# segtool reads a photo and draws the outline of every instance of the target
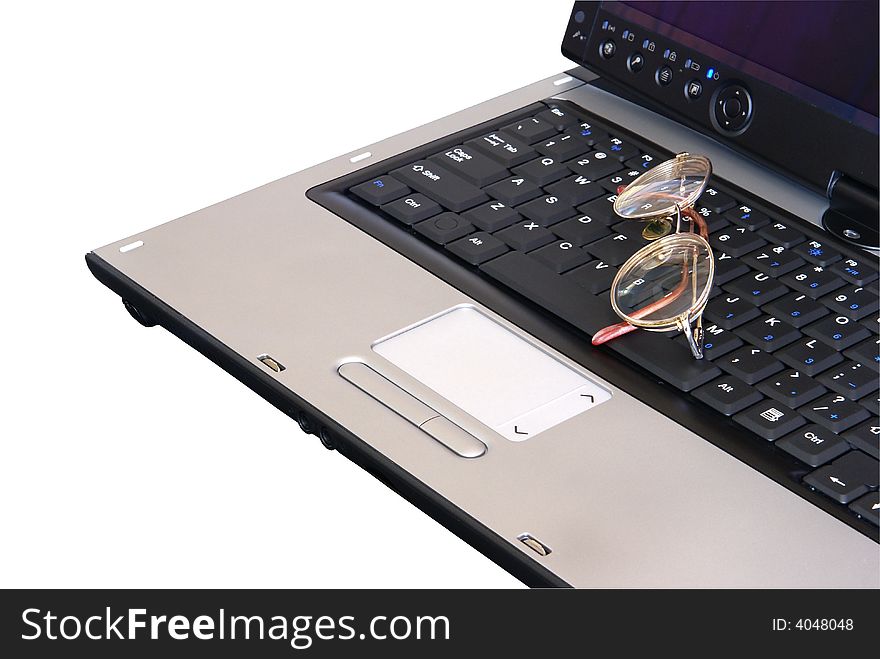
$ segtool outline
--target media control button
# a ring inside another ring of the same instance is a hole
[[[611,59],[614,55],[616,51],[616,46],[614,41],[609,39],[609,40],[604,41],[600,44],[599,49],[600,56],[605,59]]]
[[[672,82],[673,76],[673,71],[668,65],[663,65],[657,69],[655,76],[656,81],[658,85],[663,86],[668,86]]]
[[[643,55],[639,52],[634,52],[628,59],[627,66],[631,73],[637,73],[643,69],[644,63],[644,59]]]
[[[687,98],[691,100],[695,100],[699,98],[702,94],[703,89],[702,84],[699,80],[694,79],[687,83],[685,90]]]

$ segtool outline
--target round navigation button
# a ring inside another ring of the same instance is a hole
[[[702,83],[698,80],[694,79],[687,83],[685,87],[685,93],[688,99],[693,100],[698,99],[701,95],[703,90]]]
[[[715,129],[722,133],[730,135],[738,135],[745,131],[750,124],[753,114],[753,102],[750,92],[742,83],[732,83],[717,89],[712,98],[710,113],[710,118]]]
[[[663,86],[668,86],[672,82],[673,76],[673,71],[668,65],[663,65],[656,70],[655,79],[658,85]]]
[[[628,57],[627,65],[631,73],[637,73],[643,69],[644,63],[644,59],[643,55],[639,52],[635,52]]]
[[[599,52],[601,56],[605,59],[609,59],[613,57],[616,51],[616,46],[613,40],[609,39],[601,43],[599,47]]]
[[[742,113],[742,105],[738,98],[732,97],[733,98],[728,98],[722,102],[722,110],[724,115],[729,119],[735,119]]]

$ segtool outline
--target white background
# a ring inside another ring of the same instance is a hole
[[[0,8],[0,221],[2,225],[2,396],[0,402],[0,587],[518,587],[518,581],[318,440],[161,328],[143,329],[128,316],[117,297],[90,276],[82,259],[86,251],[568,68],[558,49],[572,3],[561,0],[538,2],[376,2],[9,2]]]

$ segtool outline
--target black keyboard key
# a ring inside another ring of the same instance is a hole
[[[842,258],[840,252],[835,249],[816,240],[812,240],[800,244],[793,249],[808,261],[816,265],[825,267],[834,263]]]
[[[704,324],[704,354],[705,358],[712,360],[721,356],[743,345],[743,341],[735,334],[713,323]],[[689,345],[685,336],[681,336],[678,340],[685,345]]]
[[[755,210],[746,205],[742,205],[737,208],[729,210],[724,217],[737,225],[750,231],[756,231],[765,227],[770,223],[770,218],[765,214]]]
[[[593,242],[611,233],[610,229],[604,224],[594,220],[590,215],[580,215],[556,224],[552,226],[552,231],[559,237],[572,242],[576,245],[580,247]]]
[[[725,329],[731,330],[761,315],[759,310],[752,304],[734,294],[725,294],[710,300],[704,312],[705,318]]]
[[[509,177],[497,182],[492,185],[485,188],[485,192],[509,206],[516,206],[527,202],[543,194],[543,191],[537,185],[521,176]]]
[[[617,272],[617,269],[602,261],[592,261],[584,265],[566,273],[566,277],[593,294],[599,294],[609,290],[612,282]]]
[[[868,329],[844,316],[832,314],[804,328],[804,333],[808,335],[819,339],[836,350],[841,351],[869,337],[870,333]]]
[[[634,362],[682,391],[690,391],[720,375],[721,371],[713,364],[705,359],[701,360],[694,359],[690,349],[668,339],[664,334],[644,331],[636,331],[604,344],[610,349]]]
[[[838,351],[815,338],[803,338],[798,341],[789,345],[777,352],[775,356],[791,367],[802,372],[811,377],[841,362],[843,358]]]
[[[662,161],[650,154],[641,154],[640,156],[632,158],[632,159],[625,161],[624,166],[628,169],[634,169],[642,172],[643,173],[651,168],[656,164]]]
[[[611,194],[617,194],[619,187],[628,185],[633,180],[643,173],[636,170],[624,170],[598,180],[598,183]]]
[[[560,274],[590,261],[592,257],[589,253],[568,241],[557,241],[531,252],[530,255],[538,260],[555,272]]]
[[[607,152],[601,151],[593,151],[575,160],[570,160],[566,164],[575,174],[583,176],[591,180],[596,181],[605,177],[615,172],[621,168],[620,162],[609,156]]]
[[[573,135],[590,146],[593,146],[608,137],[607,133],[603,130],[599,129],[588,122],[582,122],[565,130],[566,133]]]
[[[579,175],[574,175],[549,185],[545,187],[545,191],[549,194],[555,196],[568,205],[575,206],[585,203],[605,194],[604,188],[598,183]]]
[[[743,257],[743,261],[753,268],[774,277],[778,277],[792,271],[804,264],[804,260],[799,256],[781,246],[768,245]]]
[[[500,201],[492,200],[492,201],[472,209],[464,213],[463,217],[472,223],[477,227],[485,231],[494,232],[523,219],[523,218],[510,207]]]
[[[388,203],[405,195],[411,192],[410,188],[399,181],[389,176],[380,176],[358,185],[351,188],[351,192],[371,204],[378,206]]]
[[[714,283],[717,285],[722,285],[749,272],[749,268],[738,259],[724,252],[716,252],[715,259],[715,266]]]
[[[877,415],[880,411],[880,396],[875,395],[871,395],[859,401],[859,404],[867,410],[868,410],[870,414]]]
[[[556,133],[556,129],[553,124],[537,117],[530,117],[504,127],[502,130],[516,139],[527,144],[532,144],[539,141],[547,139]]]
[[[562,131],[569,127],[577,124],[581,121],[578,117],[571,113],[558,107],[552,107],[537,114],[536,118],[548,123],[553,126],[555,130]]]
[[[799,408],[799,412],[811,420],[827,428],[833,432],[839,434],[858,423],[868,418],[870,414],[865,408],[841,395],[834,393],[829,393]]]
[[[614,212],[613,207],[614,199],[616,199],[616,193],[605,197],[600,198],[577,207],[578,212],[585,215],[589,215],[592,219],[610,226],[622,220],[622,218]]]
[[[496,236],[514,249],[521,251],[528,251],[533,250],[552,242],[556,239],[555,235],[549,230],[530,220],[527,220],[519,222],[496,233]]]
[[[830,461],[851,450],[846,441],[822,427],[814,424],[810,424],[801,428],[777,441],[776,446],[812,467],[818,467]]]
[[[805,419],[799,414],[781,403],[771,400],[764,400],[741,412],[733,417],[736,422],[768,441],[774,441],[794,431],[806,423]]]
[[[848,441],[851,446],[868,454],[876,459],[880,459],[880,421],[876,416],[864,422],[857,425],[846,431],[842,436]]]
[[[849,505],[850,510],[872,523],[876,526],[880,526],[880,494],[877,492],[871,492],[861,497]]]
[[[608,236],[586,246],[587,250],[598,259],[617,267],[621,265],[641,246],[637,241],[629,239],[624,235],[617,233]]]
[[[606,152],[611,156],[622,162],[630,159],[639,155],[639,151],[635,146],[631,145],[616,137],[610,137],[596,144],[595,149]]]
[[[845,356],[860,363],[870,366],[876,370],[880,367],[880,338],[874,336],[844,351]]]
[[[825,306],[814,300],[805,294],[795,292],[776,299],[762,307],[765,312],[784,319],[788,323],[795,327],[800,328],[821,318],[829,313]]]
[[[765,315],[749,322],[737,329],[737,334],[750,343],[768,352],[773,352],[786,345],[802,337],[800,332],[780,319],[773,316]]]
[[[757,348],[746,346],[719,358],[714,362],[725,371],[739,378],[748,384],[753,385],[784,369],[783,364],[773,356]]]
[[[570,171],[566,165],[558,160],[550,157],[543,156],[513,168],[513,172],[520,177],[531,181],[539,186],[543,186],[552,183],[569,175]]]
[[[863,286],[877,279],[878,275],[877,268],[869,263],[869,257],[859,257],[858,259],[850,258],[843,259],[832,265],[831,271],[840,276],[847,281],[858,286]]]
[[[784,295],[790,292],[788,288],[773,278],[763,273],[750,273],[724,285],[724,289],[739,296],[754,305],[759,306]]]
[[[727,375],[722,376],[694,390],[692,395],[723,414],[730,416],[756,403],[760,402],[763,398],[760,393],[734,376]]]
[[[499,239],[485,232],[477,232],[447,245],[448,249],[472,265],[478,265],[503,254],[508,251],[508,247]]]
[[[573,207],[554,195],[544,195],[526,203],[516,207],[516,211],[522,215],[546,227],[573,216],[577,214]]]
[[[584,142],[569,134],[562,134],[548,139],[535,145],[535,150],[545,156],[560,160],[570,160],[578,157],[590,150],[590,147]]]
[[[860,286],[853,287],[849,286],[841,290],[838,290],[822,299],[829,308],[853,320],[858,320],[876,314],[880,305],[880,300],[876,291]]]
[[[720,232],[721,228],[729,226],[729,222],[716,213],[708,207],[698,203],[692,208],[696,213],[701,216],[706,224],[710,234]]]
[[[804,482],[810,486],[843,504],[847,504],[864,495],[878,487],[878,461],[858,451],[852,451],[835,460],[832,464],[820,468],[805,477]]]
[[[481,265],[480,269],[488,275],[590,335],[619,319],[611,308],[607,299],[585,294],[583,289],[568,278],[556,274],[530,256],[514,250]]]
[[[397,169],[390,172],[394,177],[430,198],[451,211],[461,212],[489,199],[483,191],[451,173],[447,170],[431,162],[425,160],[421,160]]]
[[[787,248],[791,248],[805,240],[805,234],[799,229],[779,222],[775,222],[759,231],[760,235],[770,242]]]
[[[382,205],[381,209],[397,219],[404,224],[411,225],[426,219],[443,211],[442,206],[422,195],[417,193],[412,195],[408,195],[387,204]]]
[[[801,371],[788,369],[772,376],[758,385],[760,391],[774,399],[792,408],[798,407],[826,393],[827,389]]]
[[[509,175],[507,169],[497,162],[475,149],[464,145],[460,145],[451,148],[441,153],[431,156],[429,160],[436,163],[478,187],[484,187]]]
[[[821,266],[808,265],[788,274],[782,278],[782,282],[794,289],[806,294],[815,300],[845,285],[843,280]]]
[[[854,401],[861,399],[878,390],[878,381],[877,372],[872,368],[853,361],[848,360],[818,376],[817,381],[832,390]]]
[[[719,233],[710,236],[710,242],[713,248],[719,251],[722,251],[736,258],[740,257],[764,246],[766,243],[762,238],[742,227],[735,226],[729,227]]]
[[[505,135],[499,132],[495,132],[466,142],[465,147],[474,148],[484,153],[498,162],[508,169],[532,159],[537,156],[536,151],[530,146],[514,138]]]
[[[415,230],[438,244],[443,245],[458,239],[476,230],[470,223],[455,213],[445,212],[441,214],[414,225]]]
[[[719,191],[713,187],[706,187],[699,199],[698,204],[709,208],[717,214],[723,213],[738,204],[733,198]]]

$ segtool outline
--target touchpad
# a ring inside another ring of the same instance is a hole
[[[562,422],[610,399],[610,392],[472,307],[459,307],[377,342],[373,347],[374,351],[498,433],[513,441],[529,439]]]

